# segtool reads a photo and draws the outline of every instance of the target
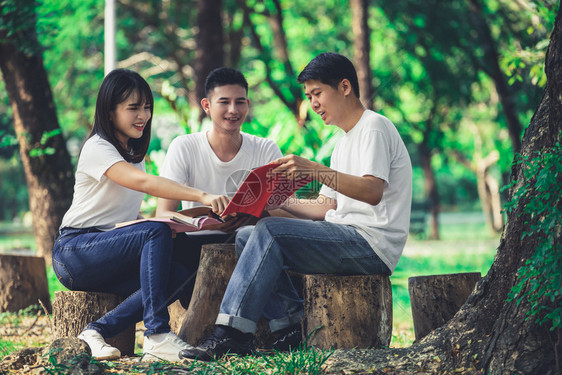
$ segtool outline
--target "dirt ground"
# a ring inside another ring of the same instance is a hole
[[[37,313],[32,315],[5,314],[0,314],[0,358],[4,358],[7,354],[23,348],[44,348],[54,341],[50,319],[41,310]],[[113,371],[118,372],[119,367],[123,370],[127,369],[126,373],[135,373],[129,370],[131,366],[139,364],[140,356],[135,357],[124,357],[117,361],[112,361]],[[44,374],[49,373],[45,370],[43,365],[38,363],[36,366],[31,366],[19,371],[10,370],[8,374]],[[142,343],[144,330],[144,326],[141,321],[136,328],[136,352],[142,351]],[[0,365],[0,374],[4,374]]]

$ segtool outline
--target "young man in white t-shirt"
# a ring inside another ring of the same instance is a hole
[[[212,129],[205,131],[179,136],[172,141],[166,155],[160,175],[184,185],[199,189],[208,193],[232,196],[250,170],[268,163],[282,156],[280,149],[274,141],[241,132],[241,128],[249,111],[248,84],[241,72],[232,68],[222,67],[212,71],[207,78],[205,86],[206,96],[201,102],[202,107],[212,121]],[[235,235],[232,231],[252,220],[247,216],[238,216],[228,220],[219,230],[196,232],[178,234],[174,242],[174,257],[192,271],[196,270],[199,260],[201,245],[205,243],[233,242]],[[183,209],[201,206],[200,202],[170,200],[158,198],[156,216],[178,215],[176,211],[181,203]],[[190,297],[189,293],[180,299],[186,308]],[[193,287],[194,280],[190,280]],[[188,291],[193,290],[187,286]]]
[[[313,59],[299,75],[298,80],[304,84],[305,94],[315,112],[320,115],[325,124],[338,126],[346,133],[335,145],[330,168],[291,154],[274,161],[281,164],[275,171],[291,177],[304,173],[312,173],[315,179],[323,184],[318,198],[304,200],[290,199],[282,208],[303,220],[271,217],[262,220],[254,227],[243,228],[237,235],[236,242],[237,252],[241,254],[222,301],[214,333],[198,347],[180,351],[180,357],[207,360],[229,353],[245,354],[251,352],[256,323],[262,315],[270,317],[270,329],[278,332],[277,347],[296,347],[301,340],[300,321],[303,314],[303,306],[284,270],[288,268],[300,273],[315,273],[348,275],[367,274],[391,274],[403,250],[408,234],[412,186],[411,162],[407,150],[394,125],[387,118],[364,108],[360,100],[357,76],[352,63],[344,56],[332,53],[324,53]]]

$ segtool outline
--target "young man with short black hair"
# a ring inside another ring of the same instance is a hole
[[[272,217],[260,220],[255,227],[246,227],[239,231],[236,238],[237,253],[241,254],[222,301],[214,333],[198,347],[181,350],[180,357],[207,360],[229,353],[246,354],[252,352],[252,343],[258,319],[263,315],[269,317],[271,330],[278,332],[278,341],[295,348],[301,340],[300,323],[304,308],[284,269],[288,268],[300,273],[315,273],[349,275],[368,274],[391,274],[403,250],[408,234],[412,186],[412,170],[408,152],[394,125],[386,117],[364,108],[360,100],[357,76],[352,63],[344,56],[332,53],[323,53],[312,60],[298,76],[313,110],[320,115],[325,124],[336,125],[345,132],[333,151],[330,168],[292,154],[273,161],[282,164],[273,171],[292,177],[304,173],[312,173],[315,179],[323,184],[318,198],[305,200],[293,198],[283,205],[283,209],[304,220]]]

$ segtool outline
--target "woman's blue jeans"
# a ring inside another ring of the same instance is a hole
[[[311,274],[337,274],[342,275],[385,274],[390,275],[390,270],[376,254],[367,242],[352,226],[336,224],[323,221],[315,221],[269,217],[259,221],[255,227],[246,227],[240,230],[236,237],[236,248],[239,258],[223,298],[216,324],[226,325],[247,333],[255,333],[256,323],[262,314],[269,322],[271,331],[274,332],[300,322],[303,312],[302,303],[285,270],[290,269],[300,273]]]
[[[88,291],[114,293],[126,298],[123,302],[98,320],[89,324],[87,328],[96,330],[104,337],[113,337],[139,321],[143,320],[146,328],[145,336],[170,331],[167,306],[177,299],[189,281],[190,274],[194,274],[197,264],[190,270],[173,259],[173,242],[171,230],[165,223],[144,222],[137,224],[108,231],[100,231],[93,228],[79,229],[67,228],[62,230],[53,247],[53,267],[60,282],[70,290]]]

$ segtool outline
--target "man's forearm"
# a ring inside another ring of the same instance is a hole
[[[282,209],[301,219],[323,220],[327,211],[336,208],[336,201],[322,195],[314,199],[306,199],[290,198],[284,206],[282,206]]]

